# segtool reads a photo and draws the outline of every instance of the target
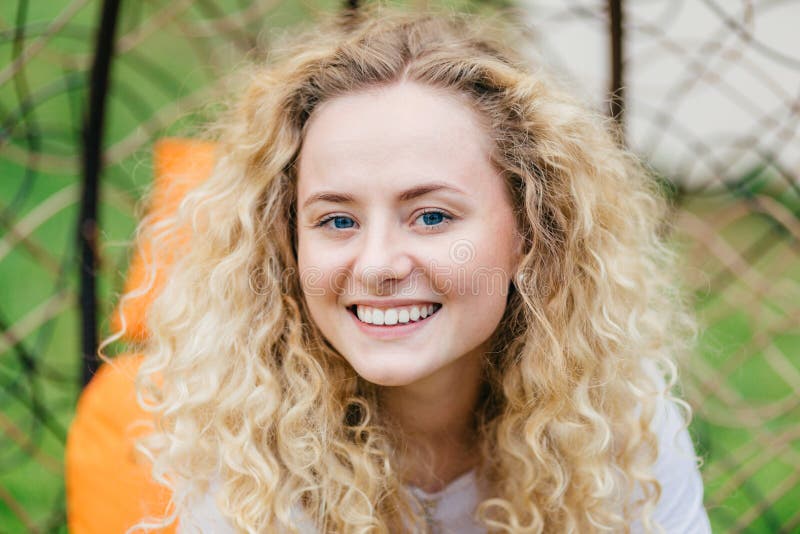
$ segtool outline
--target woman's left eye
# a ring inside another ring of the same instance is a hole
[[[416,221],[421,221],[422,225],[426,227],[434,227],[441,226],[452,219],[452,217],[442,211],[434,210],[430,210],[423,213],[416,218]]]

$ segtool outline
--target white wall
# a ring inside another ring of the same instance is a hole
[[[736,179],[759,163],[771,158],[797,178],[800,168],[800,0],[747,2],[726,0],[628,0],[624,2],[626,19],[626,77],[627,131],[629,144],[658,168],[693,188],[724,178]],[[567,0],[522,0],[532,38],[532,54],[540,54],[543,62],[573,79],[578,89],[596,105],[603,105],[610,79],[610,58],[605,1]],[[740,30],[735,30],[725,23],[725,16]]]

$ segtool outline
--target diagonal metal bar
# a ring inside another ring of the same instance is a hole
[[[98,256],[97,252],[99,179],[102,169],[103,141],[104,122],[111,64],[114,53],[114,41],[121,0],[106,0],[103,4],[98,28],[94,59],[90,76],[88,113],[84,124],[83,187],[80,216],[78,223],[78,236],[81,262],[80,277],[80,304],[82,328],[82,378],[84,386],[92,378],[99,364],[96,354],[98,345],[96,287],[96,273],[98,269]]]

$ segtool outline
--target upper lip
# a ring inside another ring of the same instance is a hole
[[[415,305],[438,304],[438,302],[432,300],[412,299],[359,299],[359,300],[351,302],[345,306],[350,307],[356,305],[362,305],[380,308],[386,308],[406,306]]]

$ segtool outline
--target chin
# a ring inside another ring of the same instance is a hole
[[[412,384],[430,374],[423,369],[411,368],[406,365],[400,366],[382,365],[378,368],[373,365],[354,365],[352,361],[351,364],[358,375],[365,380],[371,383],[379,386],[392,387],[406,386]],[[407,358],[412,356],[402,356],[400,357]]]

